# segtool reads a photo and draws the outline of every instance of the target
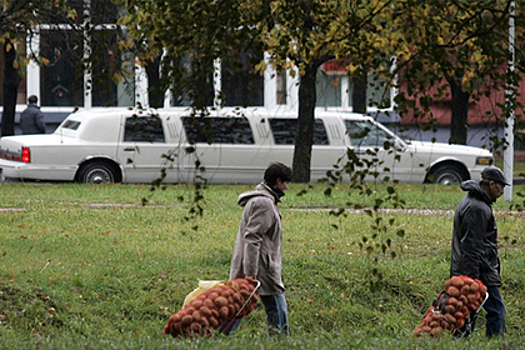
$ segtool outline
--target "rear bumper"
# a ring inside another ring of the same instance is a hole
[[[23,163],[1,159],[0,160],[0,177],[2,181],[9,178],[16,179],[30,179],[39,180],[62,181],[73,181],[78,167],[56,166],[45,166]]]

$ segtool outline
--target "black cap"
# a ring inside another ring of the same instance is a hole
[[[505,178],[505,177],[503,173],[499,168],[492,166],[486,168],[482,171],[481,176],[483,180],[493,181],[499,183],[509,186],[510,185]]]

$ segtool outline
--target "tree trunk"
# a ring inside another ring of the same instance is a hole
[[[450,85],[452,97],[451,104],[451,126],[449,144],[458,144],[467,145],[468,118],[470,93],[463,92],[461,85],[457,83],[455,79],[447,79]]]
[[[14,135],[14,123],[18,90],[18,86],[20,81],[20,77],[17,69],[13,66],[16,58],[16,51],[14,46],[8,39],[3,48],[5,54],[4,81],[3,106],[1,129],[1,136],[7,136]]]
[[[358,113],[363,113],[363,114],[367,112],[367,77],[365,73],[361,76],[353,78],[353,82],[354,86],[352,94],[352,102],[353,112]]]
[[[161,82],[160,69],[160,54],[155,59],[147,64],[145,68],[148,80],[148,94],[149,106],[155,108],[162,108],[164,104],[164,98],[165,92],[163,86]]]
[[[309,65],[305,70],[305,74],[301,77],[299,89],[299,111],[295,144],[295,149],[293,159],[293,164],[294,182],[303,183],[308,183],[310,180],[311,155],[313,140],[313,129],[315,113],[316,93],[316,75],[318,64]]]

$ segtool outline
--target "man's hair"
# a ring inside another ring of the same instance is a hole
[[[32,104],[35,104],[39,101],[38,100],[37,96],[33,95],[32,95],[28,98],[28,102]]]
[[[290,182],[292,179],[292,172],[291,168],[284,164],[279,162],[274,162],[269,165],[264,174],[264,179],[265,183],[271,186],[275,185],[278,178],[280,178],[282,182]]]

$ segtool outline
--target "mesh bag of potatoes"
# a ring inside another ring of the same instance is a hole
[[[427,310],[422,321],[412,333],[414,335],[418,337],[425,335],[438,336],[447,333],[456,335],[461,332],[466,323],[470,321],[470,316],[475,314],[483,304],[487,296],[487,288],[480,280],[474,279],[467,276],[454,276],[445,282],[444,290]]]
[[[192,300],[183,306],[181,310],[171,315],[161,333],[171,335],[175,338],[179,337],[188,338],[195,338],[201,336],[208,336],[212,335],[214,330],[217,330],[222,323],[237,318],[246,316],[253,311],[258,300],[256,292],[256,287],[249,281],[245,279],[236,279],[224,284],[215,286],[202,292]]]

